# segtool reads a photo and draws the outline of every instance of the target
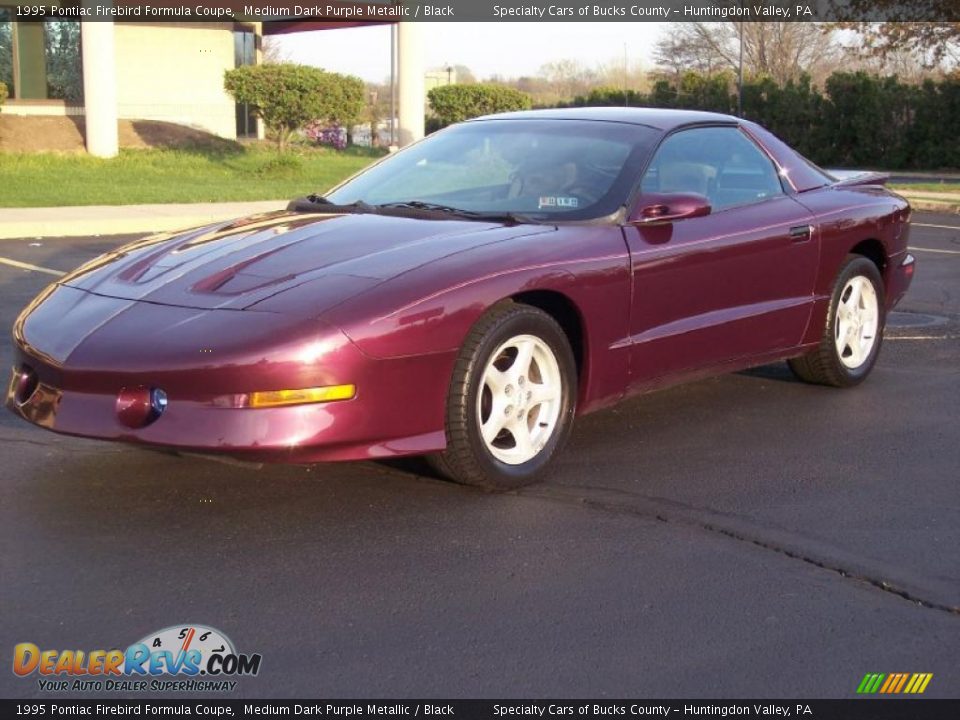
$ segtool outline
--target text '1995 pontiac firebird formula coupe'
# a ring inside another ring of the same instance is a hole
[[[862,382],[878,359],[886,314],[907,291],[915,267],[908,249],[910,206],[874,176],[840,181],[811,164],[762,127],[730,116],[675,110],[596,108],[512,113],[456,124],[379,162],[327,193],[292,202],[287,210],[136,241],[96,259],[52,284],[24,310],[14,325],[15,363],[6,403],[18,416],[55,432],[260,461],[309,462],[425,455],[448,478],[487,488],[515,488],[541,476],[570,433],[573,418],[658,386],[786,359],[801,380],[841,387]]]

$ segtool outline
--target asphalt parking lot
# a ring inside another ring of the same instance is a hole
[[[869,382],[849,392],[803,385],[781,363],[648,395],[580,420],[551,481],[513,494],[488,495],[426,477],[417,462],[250,468],[59,436],[29,426],[5,411],[0,416],[0,653],[8,659],[18,641],[61,650],[124,647],[153,631],[183,622],[219,627],[242,652],[263,654],[260,676],[242,680],[234,697],[851,697],[866,672],[932,672],[926,697],[960,696],[960,217],[917,213],[911,243],[919,262],[913,289],[892,317],[878,364]],[[59,272],[117,244],[118,238],[0,240],[0,324],[5,336],[22,307]],[[0,697],[41,697],[35,678],[22,679],[0,670]],[[10,367],[9,340],[3,340],[0,367]]]

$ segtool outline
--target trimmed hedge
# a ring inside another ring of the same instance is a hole
[[[892,170],[960,168],[960,75],[915,86],[901,82],[895,77],[881,77],[862,72],[836,72],[828,78],[822,91],[812,86],[808,77],[780,86],[768,78],[746,81],[743,90],[743,116],[762,124],[813,161],[828,167],[879,167]],[[575,99],[569,106],[623,105],[706,110],[734,114],[737,109],[736,79],[729,73],[706,75],[689,72],[677,82],[658,81],[648,95],[603,87]]]
[[[293,64],[264,64],[243,66],[225,72],[224,86],[237,102],[249,104],[272,132],[276,134],[278,147],[282,150],[293,133],[314,120],[348,126],[358,123],[365,107],[364,84],[359,78],[337,74],[306,66]]]
[[[532,107],[531,97],[525,93],[510,87],[490,84],[452,84],[433,88],[428,93],[429,102],[435,116],[435,121],[428,124],[434,129],[482,115],[528,109]]]

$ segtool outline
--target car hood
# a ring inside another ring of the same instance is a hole
[[[257,303],[310,282],[310,311],[318,313],[396,276],[433,261],[488,244],[548,230],[541,226],[523,226],[455,219],[425,219],[376,214],[313,213],[283,211],[252,216],[174,235],[157,235],[127,245],[87,263],[61,280],[60,284],[108,297],[199,309],[256,310]]]

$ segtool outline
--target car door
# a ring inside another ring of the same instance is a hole
[[[786,192],[774,162],[743,132],[734,125],[684,129],[668,136],[657,150],[643,178],[637,207],[642,209],[645,203],[677,192],[704,194],[712,204],[709,215],[666,222],[643,222],[623,227],[631,258],[633,286],[629,342],[631,346],[631,387],[660,378],[750,357],[758,357],[799,344],[811,312],[818,257],[817,233],[813,215]]]

